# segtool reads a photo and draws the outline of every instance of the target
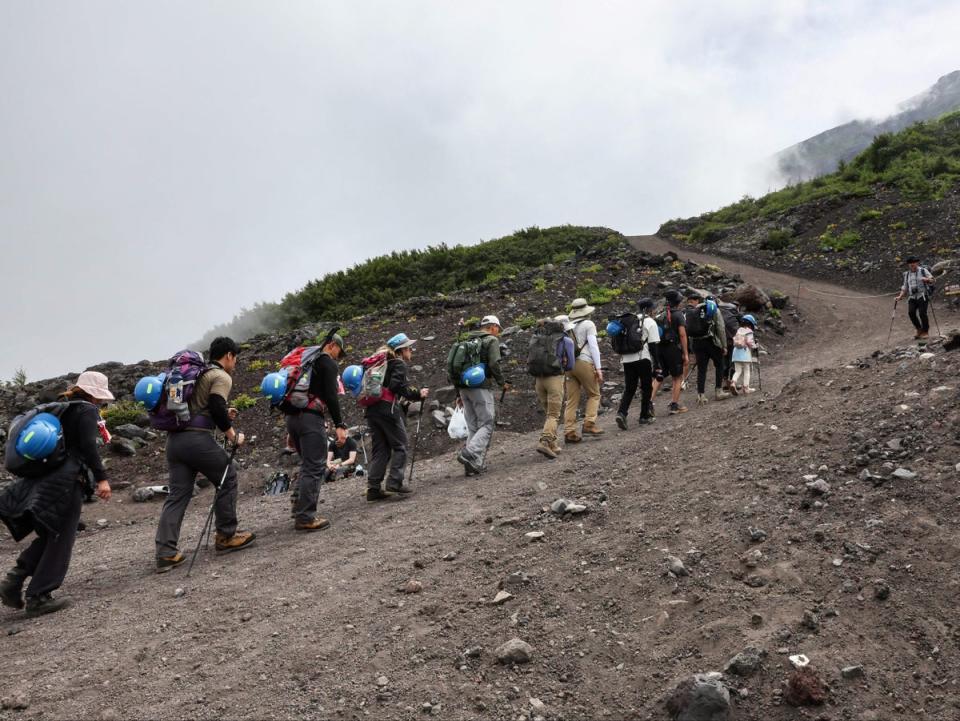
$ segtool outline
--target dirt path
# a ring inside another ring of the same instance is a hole
[[[26,710],[0,710],[0,718],[249,718],[386,719],[663,718],[662,699],[678,677],[717,668],[748,644],[770,652],[758,677],[742,680],[737,719],[797,719],[796,711],[780,705],[776,691],[786,673],[781,647],[810,655],[832,677],[843,664],[864,663],[870,669],[863,690],[835,687],[832,702],[847,710],[818,718],[887,718],[853,713],[888,708],[899,686],[918,687],[910,659],[880,676],[886,653],[913,654],[919,638],[934,635],[935,622],[911,625],[912,615],[889,615],[836,588],[859,573],[856,563],[830,564],[847,537],[889,550],[882,565],[910,569],[927,557],[917,543],[887,544],[870,534],[890,533],[901,515],[898,507],[860,499],[800,515],[779,487],[822,463],[844,463],[845,442],[816,442],[809,430],[850,410],[849,397],[812,388],[783,400],[735,399],[618,433],[610,413],[601,418],[606,436],[565,449],[559,461],[547,462],[533,451],[536,435],[497,433],[487,475],[466,481],[450,457],[418,463],[415,496],[399,502],[368,505],[357,482],[339,482],[322,489],[332,528],[312,536],[292,531],[286,497],[260,497],[252,471],[242,480],[241,524],[259,532],[257,547],[225,558],[203,551],[191,579],[181,569],[160,577],[152,573],[154,518],[137,513],[97,530],[100,505],[87,508],[84,519],[94,530],[81,534],[64,590],[77,604],[61,614],[29,622],[4,608],[0,621],[0,696],[22,696]],[[763,389],[768,397],[803,369],[832,366],[872,351],[886,339],[889,305],[880,298],[835,302],[802,294],[800,306],[810,329],[790,358],[771,358]],[[533,662],[513,668],[496,663],[494,648],[516,636],[534,647]],[[766,529],[762,563],[747,581],[739,557],[756,546],[745,535],[748,525]],[[188,511],[181,547],[192,550],[211,498],[207,490]],[[930,523],[921,531],[940,544],[938,573],[950,575],[942,560],[960,557],[950,539]],[[549,503],[561,496],[585,502],[588,514],[562,519],[549,512]],[[822,635],[801,626],[805,608],[836,608]],[[794,278],[742,267],[744,277],[761,285],[790,288]],[[691,574],[677,579],[664,573],[666,555],[682,557]],[[889,525],[864,532],[859,503]],[[665,250],[662,240],[640,236],[633,241],[646,250]],[[949,599],[918,614],[923,619],[949,613]],[[803,281],[810,289],[855,296],[838,287]],[[500,605],[491,602],[502,584],[514,595]],[[423,583],[420,593],[401,592],[411,578]],[[5,544],[1,561],[9,565],[17,550]],[[829,541],[810,542],[814,527]],[[543,541],[528,540],[529,531],[543,531]]]

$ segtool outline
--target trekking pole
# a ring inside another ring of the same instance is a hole
[[[935,312],[933,298],[931,297],[929,304],[929,309],[934,320],[935,325],[937,329],[937,334],[938,338],[943,338],[940,328]]]
[[[758,388],[762,393],[762,382],[761,367],[760,354],[760,350],[758,347],[757,352],[757,374]]]
[[[897,306],[899,299],[895,299],[894,306],[891,315],[890,329],[889,329],[887,342],[886,345],[889,346],[890,341],[895,320],[895,314]]]
[[[220,483],[217,487],[212,504],[199,538],[186,574],[189,577],[197,557],[200,547],[203,542],[205,535],[209,540],[209,535],[213,520],[216,505],[227,474],[231,466],[238,447],[235,442],[228,457],[228,462],[224,470]]]
[[[412,483],[414,468],[418,446],[425,399],[421,398],[420,407],[418,414],[413,447],[411,457],[410,467],[407,482],[408,487]]]

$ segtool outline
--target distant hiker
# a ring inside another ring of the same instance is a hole
[[[349,476],[357,470],[357,464],[358,446],[356,441],[345,434],[342,438],[338,437],[330,438],[328,447],[327,464],[324,480],[330,482]]]
[[[661,365],[665,374],[669,374],[672,378],[670,411],[671,415],[687,412],[687,408],[680,401],[684,381],[689,369],[688,341],[683,311],[680,307],[683,299],[679,292],[671,289],[665,293],[665,308],[657,317],[660,341],[659,349]],[[655,396],[662,384],[662,379],[655,379],[653,394]]]
[[[908,270],[904,272],[902,286],[896,298],[897,301],[908,298],[908,311],[909,317],[916,330],[915,339],[926,339],[929,334],[928,308],[935,281],[930,270],[920,265],[920,259],[915,256],[911,256],[906,259]]]
[[[0,600],[6,606],[18,609],[26,607],[27,616],[38,616],[58,611],[70,605],[68,597],[53,598],[51,592],[60,587],[68,571],[84,498],[84,488],[90,476],[96,484],[95,494],[105,501],[111,498],[111,489],[97,447],[100,420],[99,407],[114,398],[108,387],[107,377],[99,372],[85,371],[57,403],[39,407],[58,420],[47,423],[49,417],[35,415],[18,429],[17,419],[12,423],[6,449],[5,461],[9,470],[18,452],[38,458],[30,446],[45,446],[50,452],[45,462],[26,462],[14,473],[19,477],[0,494],[0,516],[17,542],[33,532],[37,534],[33,542],[19,554],[15,565],[0,583]],[[23,586],[27,578],[31,578],[24,603]]]
[[[734,366],[732,357],[734,349],[734,339],[740,326],[740,309],[736,304],[732,303],[718,301],[718,307],[722,315],[725,329],[726,341],[726,353],[724,361],[724,373],[723,390],[729,390],[732,382],[732,376],[734,372]]]
[[[734,349],[732,358],[735,366],[735,370],[730,388],[732,393],[736,394],[740,393],[749,394],[756,390],[750,387],[751,371],[753,360],[753,351],[759,349],[755,337],[756,321],[753,315],[747,314],[740,318],[740,326],[734,338]],[[742,377],[742,385],[738,384]]]
[[[565,372],[573,369],[576,359],[574,340],[567,334],[567,326],[572,329],[569,319],[565,322],[548,318],[539,320],[531,338],[528,356],[528,372],[535,377],[535,389],[540,403],[545,413],[545,419],[538,445],[536,450],[547,458],[555,459],[560,451],[557,435],[564,398]]]
[[[344,355],[344,340],[332,329],[318,346],[299,346],[288,353],[280,362],[281,369],[287,369],[287,390],[279,406],[285,417],[289,439],[301,459],[301,465],[296,496],[292,498],[295,530],[307,532],[322,530],[330,526],[329,520],[317,515],[320,489],[327,471],[328,443],[325,416],[334,423],[336,440],[346,439],[346,429],[339,402],[339,370],[337,361]]]
[[[215,546],[218,553],[232,552],[249,547],[255,541],[255,534],[237,529],[237,475],[235,463],[228,464],[229,455],[214,439],[215,428],[221,430],[229,443],[241,446],[245,438],[231,426],[236,414],[235,409],[228,409],[227,402],[232,386],[231,375],[236,368],[239,346],[229,337],[218,337],[212,341],[209,351],[210,363],[196,379],[195,388],[189,400],[189,425],[183,430],[169,432],[166,445],[166,457],[169,469],[168,495],[161,511],[155,540],[157,573],[164,573],[184,562],[186,557],[177,550],[183,518],[193,494],[195,477],[199,472],[215,485],[215,511],[216,523]]]
[[[688,306],[685,310],[684,317],[688,337],[692,342],[693,350],[696,357],[698,404],[705,404],[707,400],[705,390],[708,362],[713,362],[715,371],[715,400],[727,399],[730,395],[722,390],[725,365],[725,356],[727,344],[723,318],[715,300],[711,298],[704,298],[698,291],[692,290],[687,293]]]
[[[577,431],[577,415],[582,393],[586,393],[586,401],[582,434],[596,436],[605,433],[597,424],[600,402],[600,385],[603,381],[602,362],[598,343],[596,326],[589,316],[596,310],[583,298],[577,298],[572,302],[569,314],[577,358],[573,371],[566,373],[566,403],[564,417],[565,443],[576,443],[581,441],[581,436]]]
[[[488,315],[481,320],[480,330],[469,333],[465,340],[460,340],[452,346],[447,359],[448,379],[458,390],[468,428],[468,436],[465,445],[457,455],[457,461],[463,465],[467,476],[480,474],[484,469],[486,454],[490,445],[495,427],[495,403],[493,389],[494,383],[505,392],[511,385],[505,380],[501,366],[500,336],[501,326],[498,316]]]
[[[627,430],[627,420],[629,409],[639,384],[641,391],[641,409],[639,421],[640,425],[649,424],[655,420],[653,411],[652,392],[655,372],[662,380],[663,374],[661,367],[659,348],[660,338],[657,323],[650,315],[654,307],[653,299],[645,298],[638,302],[639,315],[631,313],[624,314],[612,320],[607,329],[614,351],[619,354],[624,374],[625,386],[616,417],[616,423],[621,430]],[[611,336],[611,326],[619,327],[620,331]]]
[[[358,397],[360,404],[366,408],[365,415],[372,437],[372,456],[367,472],[368,487],[366,493],[368,502],[389,499],[388,493],[409,494],[413,489],[403,485],[407,455],[408,438],[404,413],[400,401],[423,402],[429,395],[429,389],[419,389],[409,383],[407,373],[415,342],[404,333],[397,333],[372,356],[362,361],[364,372]],[[386,477],[385,489],[381,487]]]

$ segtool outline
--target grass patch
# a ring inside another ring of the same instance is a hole
[[[618,288],[611,288],[597,284],[591,280],[582,282],[578,285],[576,291],[577,295],[586,299],[589,304],[596,305],[604,305],[614,301],[622,294],[622,289]]]
[[[107,428],[112,432],[118,427],[125,424],[133,423],[141,417],[146,411],[144,406],[140,402],[125,400],[121,400],[109,406],[101,411],[101,416],[105,420]]]
[[[257,399],[250,396],[244,393],[242,393],[234,398],[230,405],[240,411],[248,410],[256,405]]]
[[[766,238],[761,242],[760,247],[766,250],[780,251],[786,249],[792,243],[793,235],[789,230],[779,229],[771,229],[768,233]]]
[[[538,292],[542,293],[546,291],[547,287],[547,283],[546,279],[540,277],[533,280],[533,288]]]
[[[266,368],[270,365],[268,361],[261,359],[257,359],[252,361],[248,364],[248,371],[257,371],[262,370]]]
[[[881,218],[883,215],[883,211],[876,209],[871,209],[867,210],[863,210],[858,214],[857,219],[860,222],[865,222]]]
[[[595,273],[599,272],[603,270],[603,266],[599,263],[595,263],[582,268],[580,272],[587,273]]]
[[[839,252],[847,250],[857,245],[861,240],[861,236],[858,232],[850,230],[843,231],[837,236],[833,231],[829,229],[819,237],[819,246],[821,250],[828,251]]]

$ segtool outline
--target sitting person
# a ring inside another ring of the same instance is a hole
[[[342,441],[336,438],[331,438],[328,448],[327,465],[325,481],[330,482],[352,475],[357,467],[357,460],[358,446],[356,441],[347,435]]]

